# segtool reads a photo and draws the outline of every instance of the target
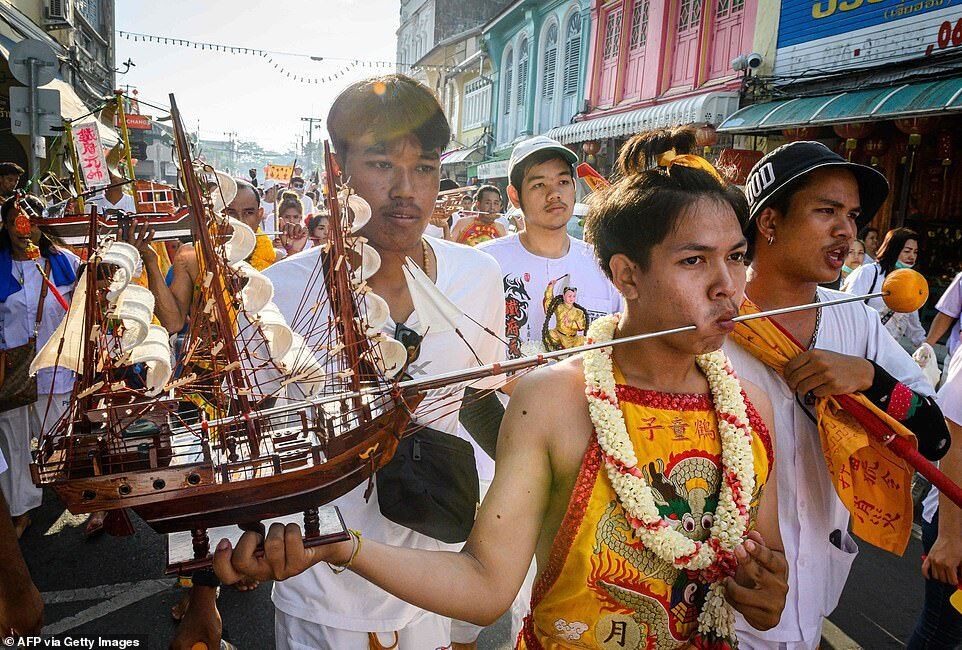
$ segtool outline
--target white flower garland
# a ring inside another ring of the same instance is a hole
[[[722,476],[719,500],[709,537],[704,543],[691,540],[669,524],[659,513],[648,483],[637,465],[637,459],[617,397],[610,346],[585,352],[583,360],[589,411],[604,458],[608,476],[631,525],[644,545],[661,559],[679,569],[698,570],[710,584],[709,592],[698,620],[698,635],[720,638],[735,648],[734,614],[724,597],[724,590],[720,578],[733,573],[734,563],[733,549],[745,540],[750,522],[750,501],[755,485],[754,462],[751,444],[752,435],[741,387],[724,352],[720,350],[696,357],[696,361],[709,382],[717,416],[722,449]],[[620,318],[617,314],[596,319],[589,328],[588,342],[611,341]]]

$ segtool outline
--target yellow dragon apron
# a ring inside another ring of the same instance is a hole
[[[597,439],[593,437],[587,450],[563,520],[553,544],[547,566],[543,568],[533,590],[532,609],[519,636],[517,647],[524,650],[572,648],[633,650],[639,648],[656,650],[683,647],[697,628],[697,621],[708,587],[689,571],[675,569],[644,548],[635,535],[604,470]],[[707,540],[713,522],[721,481],[721,444],[711,394],[668,394],[628,387],[616,366],[617,395],[635,451],[662,515],[693,540]],[[746,400],[753,434],[752,445],[757,487],[752,499],[753,522],[761,491],[774,461],[769,433],[752,405]]]

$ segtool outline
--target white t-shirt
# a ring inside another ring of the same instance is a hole
[[[947,343],[948,355],[953,356],[960,343],[960,332],[962,332],[962,320],[959,315],[962,315],[962,273],[958,273],[955,277],[937,303],[935,308],[940,312],[956,319],[950,330]]]
[[[958,425],[962,425],[962,354],[958,355],[953,355],[947,364],[943,382],[937,393],[937,402],[945,418]],[[923,511],[922,516],[927,522],[931,522],[939,504],[939,490],[933,486],[923,502]],[[958,275],[952,283],[957,286],[959,279]]]
[[[101,212],[111,209],[121,210],[125,212],[136,212],[136,204],[132,195],[124,193],[119,201],[115,204],[110,202],[105,193],[102,192],[86,200],[87,205],[97,205]]]
[[[819,643],[823,617],[828,616],[836,606],[859,548],[848,533],[850,516],[835,491],[827,469],[816,424],[801,408],[782,377],[731,340],[724,348],[739,376],[759,386],[772,402],[776,437],[776,467],[779,523],[787,561],[789,590],[780,623],[766,633],[754,630],[739,615],[736,625],[740,648],[769,648],[784,642],[786,650],[814,649]],[[860,301],[823,309],[814,347],[874,361],[895,378],[923,396],[931,396],[933,392],[917,364],[883,327],[877,312]],[[846,295],[829,289],[817,288],[819,299],[823,302]],[[829,540],[834,531],[839,531],[839,547]]]
[[[556,259],[540,257],[528,251],[521,242],[519,233],[480,244],[478,248],[494,257],[501,267],[505,302],[505,328],[509,357],[514,358],[543,351],[542,332],[545,319],[544,296],[549,282],[558,280],[552,292],[559,295],[565,286],[577,288],[576,303],[587,311],[589,322],[601,316],[620,311],[622,304],[621,296],[600,269],[590,245],[581,240],[569,237],[570,247],[567,255]],[[567,280],[559,280],[567,275]]]
[[[918,311],[907,313],[895,313],[888,308],[882,298],[871,298],[867,304],[886,317],[885,327],[897,341],[901,341],[904,336],[909,341],[914,349],[920,346],[925,339],[926,333],[920,322]],[[844,292],[855,295],[863,295],[880,291],[886,275],[878,263],[874,262],[862,265],[854,270],[846,279],[842,286]]]
[[[350,571],[335,575],[323,563],[298,576],[274,584],[273,599],[275,606],[289,615],[329,627],[362,632],[391,632],[409,625],[423,614],[422,610],[391,595]],[[499,335],[503,332],[504,304],[498,265],[491,257],[470,248],[439,240],[427,238],[437,257],[437,287],[465,313]],[[364,498],[366,482],[332,503],[339,507],[347,525],[361,530],[365,538],[401,547],[434,550],[456,550],[460,546],[446,544],[396,524],[383,517],[379,510],[376,488],[367,502]],[[319,269],[320,247],[315,247],[276,263],[263,272],[274,284],[274,301],[296,331],[298,323],[294,316],[300,304],[312,305],[321,294],[323,282],[313,283],[311,295],[304,296],[305,284]],[[408,368],[413,377],[433,375],[477,366],[479,362],[454,330],[424,333],[419,358]],[[441,431],[470,438],[466,433],[459,432],[457,407],[463,394],[463,385],[431,391],[415,412],[414,419]],[[493,363],[503,358],[503,344],[463,316],[458,328],[484,364]],[[404,325],[421,332],[417,313],[413,313]],[[396,324],[389,320],[382,331],[391,336],[395,334]],[[309,344],[317,344],[321,331],[307,337]]]
[[[443,240],[444,238],[444,232],[442,228],[434,225],[435,224],[428,223],[424,231],[425,235],[436,239]]]

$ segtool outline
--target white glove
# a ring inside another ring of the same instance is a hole
[[[922,343],[912,356],[922,370],[925,377],[934,388],[937,386],[941,378],[941,371],[933,348],[927,343]]]

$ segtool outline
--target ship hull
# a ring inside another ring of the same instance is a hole
[[[74,514],[123,509],[132,509],[157,532],[168,533],[235,524],[244,524],[291,514],[328,503],[349,492],[372,477],[375,471],[391,460],[410,419],[410,413],[422,399],[420,395],[406,395],[405,403],[334,439],[329,447],[338,451],[324,462],[311,462],[307,467],[285,470],[270,476],[222,481],[223,470],[217,471],[209,464],[203,463],[51,482],[51,486]],[[282,462],[268,457],[260,462]]]

